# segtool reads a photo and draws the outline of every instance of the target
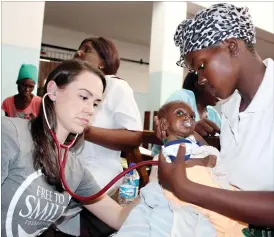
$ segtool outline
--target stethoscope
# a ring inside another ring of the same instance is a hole
[[[55,95],[55,93],[47,93],[43,96],[42,101],[42,103],[44,115],[49,131],[53,139],[57,149],[58,164],[59,164],[60,171],[61,181],[65,190],[74,198],[82,202],[90,201],[94,200],[98,198],[102,195],[112,186],[126,174],[130,171],[143,166],[152,165],[158,165],[159,161],[146,161],[140,162],[130,167],[119,174],[115,177],[103,188],[97,193],[93,195],[86,197],[80,196],[73,192],[70,188],[66,181],[65,174],[65,167],[67,160],[68,156],[67,154],[70,148],[72,147],[76,140],[78,136],[78,134],[75,136],[73,140],[68,143],[70,144],[64,145],[59,142],[55,133],[52,129],[49,123],[46,112],[45,105],[44,101],[46,96],[51,95]],[[61,149],[65,149],[64,155],[62,158]]]

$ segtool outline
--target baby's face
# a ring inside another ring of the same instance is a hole
[[[179,103],[174,103],[170,105],[170,107],[168,111],[167,119],[168,123],[168,128],[167,133],[182,137],[186,137],[192,134],[193,134],[195,127],[195,114],[191,108],[191,107],[186,104],[182,102],[177,102]]]

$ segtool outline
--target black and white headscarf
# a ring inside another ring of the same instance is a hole
[[[177,28],[174,38],[175,45],[180,48],[180,59],[176,64],[182,67],[188,67],[183,60],[188,53],[212,46],[229,38],[234,38],[241,39],[247,43],[256,44],[256,36],[255,27],[253,23],[247,7],[237,7],[231,4],[221,3],[220,4],[216,4],[207,9],[204,9],[198,12],[193,19],[184,20]]]

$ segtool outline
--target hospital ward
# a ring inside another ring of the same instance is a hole
[[[1,89],[1,237],[258,237],[274,237],[274,1],[263,2],[127,1],[15,1],[2,2]]]

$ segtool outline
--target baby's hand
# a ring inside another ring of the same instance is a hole
[[[202,159],[201,159],[203,166],[207,167],[211,167],[212,168],[216,166],[217,158],[215,155],[208,155],[208,156]]]

